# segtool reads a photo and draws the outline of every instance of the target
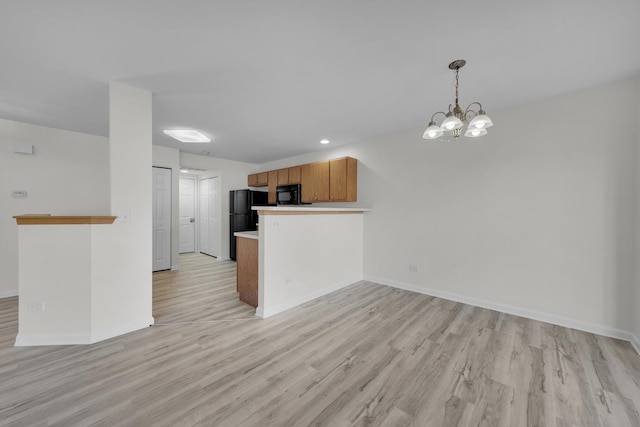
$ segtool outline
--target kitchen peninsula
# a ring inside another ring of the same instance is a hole
[[[239,232],[235,235],[244,241],[257,238],[258,248],[258,297],[256,313],[259,317],[268,317],[359,281],[363,279],[363,215],[369,209],[357,208],[287,207],[274,207],[258,206],[251,208],[259,212],[259,233],[249,236]],[[248,261],[240,257],[246,254],[238,253],[238,267],[242,270],[241,263]]]

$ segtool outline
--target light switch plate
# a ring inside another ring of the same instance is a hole
[[[131,214],[129,210],[125,210],[121,211],[119,219],[121,223],[129,223],[131,218]]]

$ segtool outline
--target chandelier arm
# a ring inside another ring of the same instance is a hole
[[[479,111],[482,111],[483,109],[481,104],[479,103],[481,102],[472,102],[472,103],[468,105],[465,111],[465,114],[469,112],[471,112],[475,115],[474,116],[478,114],[479,113],[475,111],[470,108],[475,104],[477,104],[479,107]]]
[[[446,113],[442,112],[443,111],[439,111],[435,113],[431,116],[431,122],[434,122],[434,118],[437,114],[441,114],[445,116],[446,118]]]

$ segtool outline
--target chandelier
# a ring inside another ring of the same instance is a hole
[[[447,113],[440,111],[433,114],[426,130],[423,135],[424,139],[440,139],[450,141],[449,137],[458,138],[461,134],[467,137],[479,137],[487,134],[487,128],[493,126],[492,120],[488,117],[479,102],[473,102],[464,110],[460,107],[458,99],[459,95],[459,69],[466,64],[466,60],[455,60],[449,64],[449,69],[455,70],[455,105],[449,105],[449,109]],[[439,114],[445,116],[441,124],[438,127],[434,119]],[[471,108],[477,104],[478,108],[477,111]]]

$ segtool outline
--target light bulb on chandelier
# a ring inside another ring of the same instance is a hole
[[[444,139],[450,137],[457,138],[462,134],[466,137],[476,138],[487,134],[487,128],[493,126],[493,122],[486,114],[479,102],[472,102],[464,111],[459,104],[459,69],[466,64],[466,60],[456,60],[449,64],[449,69],[455,70],[456,75],[455,80],[456,82],[455,105],[449,105],[449,109],[447,113],[440,111],[433,114],[426,130],[423,135],[423,139]],[[441,114],[445,117],[440,125],[435,124],[435,115]],[[477,112],[471,108],[477,104],[478,108]]]

